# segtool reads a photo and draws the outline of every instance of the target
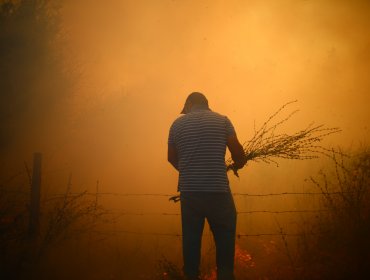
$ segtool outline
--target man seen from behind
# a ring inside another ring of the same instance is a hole
[[[233,170],[241,169],[247,162],[242,145],[238,141],[234,128],[230,120],[226,117],[210,110],[206,97],[202,93],[194,92],[187,97],[181,116],[174,121],[170,129],[168,141],[168,160],[179,173],[178,190],[180,192],[183,245],[184,274],[187,279],[200,279],[200,269],[201,241],[204,224],[206,218],[215,240],[216,250],[217,280],[233,280],[236,225],[236,211],[227,176],[225,161],[226,146],[230,151],[234,163]]]

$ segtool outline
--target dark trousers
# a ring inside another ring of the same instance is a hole
[[[182,231],[183,237],[183,247],[184,273],[187,279],[198,279],[200,273],[199,269],[201,254],[201,242],[205,219],[207,219],[214,237],[216,248],[217,280],[233,280],[234,276],[233,272],[234,266],[235,241],[236,229],[236,211],[232,195],[231,193],[217,193],[195,192],[182,192],[181,197]]]

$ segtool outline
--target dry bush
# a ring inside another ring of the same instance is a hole
[[[101,222],[101,218],[107,214],[107,211],[98,204],[98,193],[93,197],[90,196],[85,192],[71,194],[71,178],[70,176],[66,192],[61,196],[54,197],[46,201],[49,205],[45,211],[45,217],[41,226],[40,242],[39,245],[38,254],[40,258],[49,247],[62,242],[73,237],[76,238],[76,236],[86,234],[94,230],[97,225]]]
[[[29,210],[27,206],[30,194],[12,190],[13,188],[0,187],[0,279],[50,279],[45,273],[45,262],[50,263],[50,255],[56,248],[65,246],[67,240],[72,239],[83,238],[97,227],[102,221],[103,216],[107,213],[98,203],[97,196],[91,196],[84,192],[77,194],[71,194],[71,183],[70,180],[66,192],[61,196],[44,200],[44,204],[40,215],[40,232],[36,239],[29,236]],[[57,269],[63,270],[62,263]]]
[[[325,211],[320,213],[310,231],[300,239],[300,261],[302,265],[302,279],[370,279],[370,269],[368,265],[370,261],[370,188],[370,150],[367,148],[349,157],[333,154],[331,172],[321,171],[318,178],[311,178],[312,182],[322,193],[322,204]]]
[[[267,119],[259,129],[255,129],[254,134],[251,139],[247,141],[243,144],[244,152],[248,161],[252,161],[269,163],[273,163],[277,164],[276,159],[287,159],[302,160],[316,158],[320,155],[328,155],[328,150],[319,143],[327,136],[339,132],[340,128],[329,128],[322,125],[315,125],[312,123],[301,130],[291,134],[277,132],[277,130],[291,118],[298,110],[293,111],[286,116],[281,117],[287,107],[297,101],[293,101],[287,103],[282,106],[273,114]],[[232,159],[230,157],[226,162],[227,170],[233,170],[234,174],[238,176],[237,170],[234,168]]]

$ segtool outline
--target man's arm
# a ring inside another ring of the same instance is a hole
[[[169,144],[168,147],[168,160],[177,171],[178,169],[178,160],[177,151],[174,145]]]
[[[231,153],[232,158],[234,162],[233,167],[234,165],[235,169],[240,169],[246,164],[247,160],[247,159],[244,152],[243,146],[242,146],[237,138],[236,134],[228,136],[227,141],[227,146]]]

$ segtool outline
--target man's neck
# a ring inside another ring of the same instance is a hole
[[[194,112],[206,110],[210,110],[208,106],[205,104],[194,104],[193,106],[192,104],[192,108],[191,106],[190,112]]]

